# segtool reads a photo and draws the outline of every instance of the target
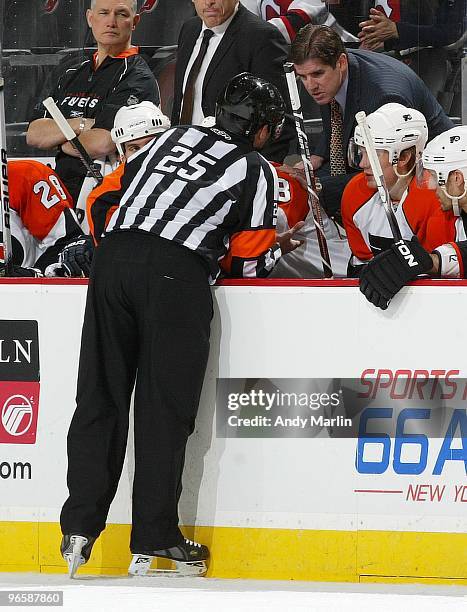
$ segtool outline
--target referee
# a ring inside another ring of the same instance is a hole
[[[119,190],[102,194],[103,205],[119,204],[109,221],[105,235],[95,253],[88,290],[81,345],[76,408],[68,434],[68,498],[61,512],[62,554],[69,564],[70,577],[89,558],[92,545],[103,529],[120,477],[126,450],[130,400],[134,386],[134,423],[135,471],[133,483],[131,549],[134,556],[129,573],[146,574],[153,556],[173,559],[180,574],[204,574],[209,553],[207,547],[185,539],[179,530],[178,508],[186,443],[194,426],[209,350],[210,323],[213,312],[210,286],[220,274],[219,259],[224,271],[234,276],[266,277],[282,254],[300,245],[292,236],[297,227],[278,237],[275,232],[277,181],[274,169],[258,152],[270,138],[278,138],[284,119],[284,103],[276,87],[245,72],[233,78],[219,97],[214,128],[178,126],[150,141],[127,162]]]

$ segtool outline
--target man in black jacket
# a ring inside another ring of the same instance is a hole
[[[97,44],[97,50],[93,57],[66,71],[57,84],[52,96],[92,159],[104,158],[116,149],[110,135],[116,113],[121,106],[133,104],[146,100],[159,104],[159,89],[153,74],[144,60],[138,53],[138,48],[131,45],[131,36],[139,21],[136,0],[92,0],[86,16]],[[86,172],[75,151],[40,103],[36,108],[33,119],[29,125],[27,135],[28,144],[45,150],[58,147],[55,170],[67,188],[76,206]]]
[[[214,115],[216,99],[229,79],[242,72],[247,71],[272,83],[278,88],[287,103],[288,97],[283,67],[287,57],[287,44],[278,29],[250,12],[236,0],[193,0],[198,16],[184,23],[179,38],[174,93],[174,103],[171,121],[172,125],[185,124],[200,125],[205,117]],[[290,141],[296,136],[291,119],[287,119],[280,140],[267,144],[262,154],[269,160],[281,162],[288,153]]]

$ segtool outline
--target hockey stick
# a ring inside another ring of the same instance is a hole
[[[11,234],[8,177],[6,142],[6,132],[4,106],[4,80],[0,75],[0,163],[1,167],[0,188],[0,201],[1,223],[3,250],[3,259],[6,276],[11,276],[13,269],[13,256]]]
[[[383,204],[383,205],[391,231],[395,240],[398,241],[402,240],[400,229],[396,218],[394,212],[390,196],[372,136],[369,128],[365,111],[360,111],[355,116],[358,125],[362,131],[364,139],[366,152],[377,187],[378,192]]]
[[[317,231],[317,236],[319,248],[323,266],[324,278],[331,278],[333,275],[327,243],[325,235],[319,199],[316,192],[316,185],[313,168],[310,159],[310,154],[307,137],[305,131],[304,123],[299,95],[293,63],[287,62],[284,66],[289,94],[291,102],[301,157],[303,162],[308,194],[308,203],[313,216],[314,223]]]
[[[56,104],[53,98],[49,97],[43,101],[43,105],[48,111],[65,137],[71,144],[77,152],[81,161],[88,171],[88,175],[93,177],[99,185],[103,180],[103,176],[93,161],[66,119]]]

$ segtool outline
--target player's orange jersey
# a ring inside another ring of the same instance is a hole
[[[37,161],[29,160],[17,160],[8,162],[8,171],[10,208],[17,212],[25,229],[35,238],[39,241],[43,241],[56,225],[64,209],[73,208],[71,197],[55,172],[48,166]]]
[[[388,248],[394,241],[382,202],[377,191],[368,187],[363,173],[355,175],[345,188],[342,199],[342,217],[353,256],[351,264],[357,266],[369,260],[379,252]],[[420,188],[415,178],[410,183],[399,204],[395,214],[403,239],[409,240],[415,235],[426,249],[430,251],[437,246],[453,240],[456,234],[455,219],[453,214],[443,212],[440,208],[440,203],[434,191]]]
[[[8,162],[9,196],[11,213],[10,223],[14,264],[23,267],[36,267],[44,272],[47,266],[56,262],[60,251],[69,241],[77,238],[81,233],[81,228],[73,210],[71,198],[55,172],[49,167],[37,161],[29,160],[16,160]]]
[[[88,197],[86,205],[86,213],[91,236],[97,246],[113,213],[119,204],[119,200],[121,184],[121,178],[125,168],[125,164],[120,164],[114,171],[106,175],[101,184],[92,190]],[[101,197],[105,194],[105,198]]]
[[[289,228],[293,227],[296,223],[305,219],[309,211],[308,196],[306,189],[300,183],[297,179],[291,176],[283,170],[279,170],[279,163],[271,163],[276,169],[279,184],[278,193],[278,205],[284,212],[287,218]]]

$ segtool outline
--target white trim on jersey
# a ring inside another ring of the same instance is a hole
[[[456,233],[455,242],[458,242],[467,240],[466,229],[464,225],[463,218],[461,215],[461,217],[457,217],[455,223],[455,231]]]
[[[458,255],[454,247],[450,244],[445,244],[434,249],[433,253],[437,253],[440,259],[439,275],[442,278],[461,278]]]
[[[361,235],[369,250],[374,252],[374,247],[371,243],[370,235],[379,238],[386,238],[393,241],[393,236],[384,207],[378,192],[376,192],[353,214],[353,223]],[[400,229],[402,239],[409,240],[414,236],[413,230],[410,226],[404,213],[403,205],[408,193],[408,189],[406,189],[395,212],[395,215]],[[368,262],[359,259],[353,254],[350,262],[354,267]]]

